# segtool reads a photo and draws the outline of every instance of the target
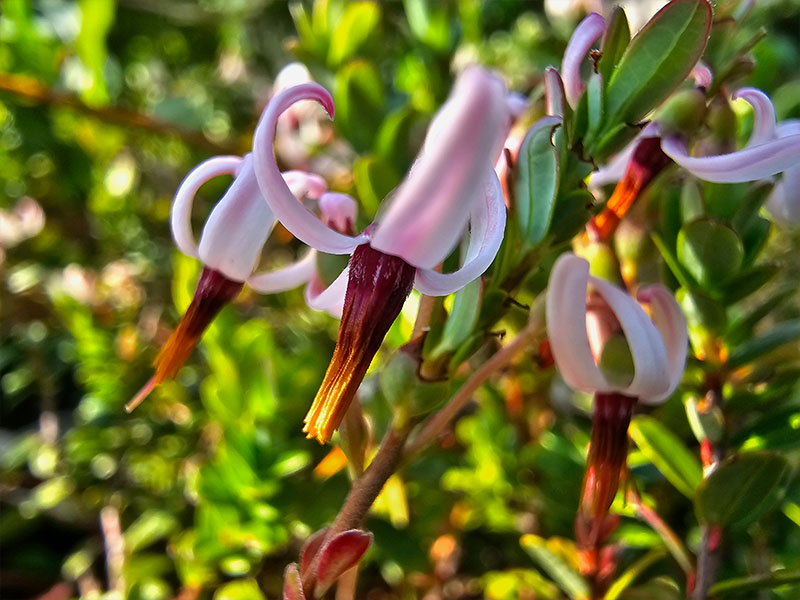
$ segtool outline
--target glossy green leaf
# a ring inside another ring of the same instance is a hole
[[[751,294],[759,290],[779,273],[780,269],[776,265],[768,264],[763,264],[744,270],[727,282],[721,292],[724,302],[729,305],[737,302],[745,298]]]
[[[444,354],[453,352],[469,338],[477,322],[481,304],[481,281],[479,277],[454,294],[453,305],[443,330],[441,339],[431,354],[431,358],[435,358]]]
[[[774,329],[767,333],[742,343],[732,350],[726,363],[727,367],[733,369],[750,363],[787,343],[800,339],[800,319],[792,319],[781,323]]]
[[[597,69],[599,73],[603,77],[604,81],[608,81],[612,74],[614,69],[621,59],[631,39],[631,35],[627,17],[623,8],[616,5],[609,19],[601,50],[602,55],[597,65]]]
[[[544,538],[531,534],[526,534],[520,540],[522,547],[536,562],[561,588],[573,600],[589,598],[589,589],[587,583],[576,570],[559,556],[548,548],[547,542]]]
[[[742,241],[732,229],[718,222],[703,218],[685,224],[680,230],[677,241],[677,257],[681,264],[704,289],[717,289],[738,273],[743,261],[744,251]]]
[[[381,12],[379,4],[371,1],[362,0],[355,2],[348,3],[341,17],[332,33],[328,53],[328,65],[335,67],[354,56],[375,32],[380,22]]]
[[[644,416],[637,416],[632,420],[629,431],[631,437],[642,452],[659,470],[670,483],[683,494],[690,498],[694,496],[695,491],[702,480],[702,469],[698,460],[686,447],[682,441],[666,427],[652,417]]]
[[[703,522],[720,526],[740,525],[754,522],[774,503],[779,486],[788,468],[788,463],[780,454],[764,451],[737,454],[724,462],[698,487],[695,502],[695,509],[699,519]]]
[[[518,163],[518,174],[515,190],[515,206],[518,223],[524,248],[533,248],[545,237],[550,225],[557,190],[559,173],[557,152],[551,141],[554,126],[546,123],[539,122],[530,129],[524,139],[519,152]]]
[[[400,183],[400,178],[394,168],[379,157],[368,155],[358,158],[354,164],[353,169],[354,184],[365,216],[370,219],[374,217],[381,202],[392,189]]]
[[[614,126],[620,122],[635,123],[641,120],[647,112],[658,105],[679,85],[684,81],[702,54],[708,38],[712,16],[711,4],[706,0],[674,0],[658,12],[632,40],[608,83],[607,92],[608,117],[606,121],[607,126]]]
[[[796,584],[800,584],[800,570],[778,570],[770,573],[733,578],[720,581],[712,585],[709,592],[711,596],[740,595],[747,592],[751,592],[759,590],[773,590],[782,586]]]

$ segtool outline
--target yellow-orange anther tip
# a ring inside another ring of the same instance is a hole
[[[150,394],[157,385],[155,377],[152,377],[126,405],[124,408],[127,413],[130,413],[143,402],[146,397]]]

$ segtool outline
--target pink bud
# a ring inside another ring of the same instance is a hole
[[[301,577],[296,563],[291,563],[286,568],[284,572],[283,600],[305,600],[305,595],[303,591]]]
[[[356,565],[363,556],[371,544],[373,537],[371,533],[354,529],[342,533],[336,536],[320,550],[315,590],[315,597],[320,598],[343,573]]]

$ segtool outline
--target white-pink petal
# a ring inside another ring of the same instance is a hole
[[[639,301],[650,306],[652,321],[659,332],[666,350],[669,381],[669,387],[664,393],[652,396],[643,396],[639,399],[646,403],[655,404],[663,402],[674,392],[682,378],[685,367],[688,345],[688,332],[686,319],[680,307],[672,293],[662,285],[655,284],[639,289],[637,296]]]
[[[219,202],[215,205],[204,226],[198,248],[198,256],[204,264],[219,271],[228,278],[235,281],[245,281],[250,275],[257,264],[264,244],[275,223],[275,219],[268,205],[263,200],[253,170],[252,156],[248,154],[244,158],[242,165],[233,182]]]
[[[585,88],[580,73],[581,65],[588,52],[596,42],[606,32],[606,23],[602,16],[596,13],[591,13],[577,26],[570,40],[564,53],[561,72],[563,77],[566,97],[570,105],[574,108]]]
[[[551,351],[559,371],[566,382],[575,389],[589,393],[608,391],[613,390],[595,363],[588,340],[586,324],[586,300],[589,277],[589,265],[587,261],[567,252],[557,259],[552,269],[546,294],[546,318],[548,335]]]
[[[754,146],[750,146],[731,153],[705,157],[690,157],[685,144],[679,137],[662,137],[661,148],[675,162],[688,171],[703,180],[720,183],[730,183],[752,181],[769,177],[786,170],[800,163],[800,135],[791,135]]]
[[[357,214],[357,203],[351,196],[341,193],[328,192],[322,195],[319,200],[319,205],[322,216],[322,220],[330,227],[334,228],[340,232],[344,232],[355,229]]]
[[[317,252],[312,249],[306,253],[304,257],[283,268],[251,275],[247,280],[248,285],[257,292],[265,294],[277,293],[293,289],[311,281],[317,271]]]
[[[659,136],[659,131],[657,123],[651,121],[631,142],[611,159],[609,163],[592,173],[589,180],[589,186],[595,188],[619,181],[623,177],[629,163],[638,144],[642,139]]]
[[[191,215],[194,197],[201,186],[212,178],[223,175],[234,175],[242,164],[242,158],[237,156],[219,156],[204,161],[192,170],[184,179],[176,192],[171,211],[171,229],[174,240],[180,251],[189,256],[198,257],[198,250],[191,227]]]
[[[734,100],[739,98],[743,99],[752,106],[754,118],[752,132],[748,142],[747,146],[756,146],[773,140],[776,136],[776,130],[777,122],[775,110],[772,102],[768,95],[759,89],[750,87],[739,89],[732,97]]]
[[[292,234],[305,243],[321,251],[333,254],[348,254],[358,245],[367,240],[363,235],[354,237],[341,234],[329,228],[300,203],[296,199],[287,186],[278,169],[274,154],[273,144],[277,119],[280,114],[297,102],[303,100],[317,100],[332,116],[334,111],[333,100],[326,89],[315,83],[307,83],[284,90],[271,100],[264,111],[255,132],[253,153],[255,174],[262,194],[277,218]]]
[[[316,310],[325,311],[337,318],[341,317],[349,278],[349,264],[332,283],[328,287],[323,289],[321,281],[317,277],[311,280],[305,291],[305,297],[307,305]]]
[[[463,266],[451,273],[442,274],[431,269],[418,269],[415,278],[415,286],[421,293],[431,296],[442,296],[455,292],[483,274],[495,258],[503,239],[506,221],[506,210],[501,185],[494,171],[489,170],[483,183],[481,193],[482,199],[477,202],[470,220],[469,242]]]
[[[293,195],[297,198],[301,198],[306,197],[314,199],[320,198],[327,190],[327,185],[324,178],[316,174],[298,170],[290,170],[282,173],[283,178]]]
[[[666,351],[664,344],[657,329],[644,311],[634,299],[624,291],[602,279],[590,277],[590,281],[595,290],[601,295],[618,320],[630,349],[634,364],[634,378],[623,392],[628,395],[640,398],[654,397],[665,393],[669,387],[669,381]]]
[[[699,61],[692,70],[691,75],[694,78],[696,86],[704,88],[709,88],[713,80],[713,74],[709,66],[702,61]]]
[[[449,99],[436,115],[429,129],[422,153],[409,174],[394,193],[391,204],[377,223],[370,242],[373,247],[385,253],[401,257],[413,266],[425,269],[433,268],[448,255],[464,231],[476,196],[472,191],[480,186],[495,149],[500,147],[498,140],[509,119],[505,87],[501,80],[482,68],[473,67],[460,74]]]

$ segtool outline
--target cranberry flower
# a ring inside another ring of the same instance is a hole
[[[601,545],[616,526],[616,520],[608,515],[627,458],[627,431],[636,401],[652,404],[663,402],[674,391],[682,376],[685,363],[688,339],[686,320],[672,294],[659,284],[639,289],[638,301],[649,307],[651,317],[628,293],[601,279],[589,275],[589,262],[572,254],[564,254],[556,262],[551,273],[546,299],[547,327],[552,353],[557,367],[565,381],[573,388],[595,394],[592,432],[580,506],[575,523],[576,537],[581,555],[581,567],[585,575],[597,576],[602,560]]]
[[[132,410],[157,386],[167,379],[175,376],[185,362],[204,331],[224,306],[238,295],[245,283],[260,293],[277,293],[308,283],[306,294],[309,304],[335,313],[342,300],[322,287],[316,267],[316,254],[312,252],[292,265],[272,272],[254,273],[264,245],[276,221],[268,205],[263,199],[254,175],[252,154],[243,157],[221,156],[204,161],[188,174],[177,190],[171,213],[171,227],[176,246],[186,255],[199,258],[204,265],[191,303],[175,329],[155,359],[155,374],[127,405],[127,410]],[[355,219],[355,201],[341,195],[325,194],[326,185],[323,179],[315,175],[297,171],[289,171],[281,175],[295,202],[304,197],[319,198],[323,217],[330,225],[349,232]],[[227,191],[211,212],[203,229],[199,245],[195,242],[191,227],[191,213],[194,196],[201,186],[210,179],[223,175],[233,175],[234,179]]]
[[[277,95],[265,109],[256,131],[254,143],[254,171],[264,197],[282,224],[297,238],[319,251],[335,254],[351,254],[350,264],[332,285],[333,290],[346,289],[343,315],[333,359],[306,419],[304,431],[321,442],[328,441],[340,423],[388,329],[397,316],[413,286],[426,295],[448,295],[481,275],[490,266],[502,241],[506,217],[501,188],[491,165],[505,137],[510,116],[504,83],[487,71],[476,67],[466,70],[458,79],[450,98],[432,120],[422,151],[405,180],[392,194],[388,205],[382,207],[378,219],[357,235],[345,235],[329,228],[293,198],[276,165],[272,146],[278,116],[298,101],[312,99],[322,104],[331,116],[334,110],[332,98],[325,88],[313,83],[296,86]],[[469,239],[462,267],[451,273],[439,273],[435,269],[451,252],[467,230]]]

